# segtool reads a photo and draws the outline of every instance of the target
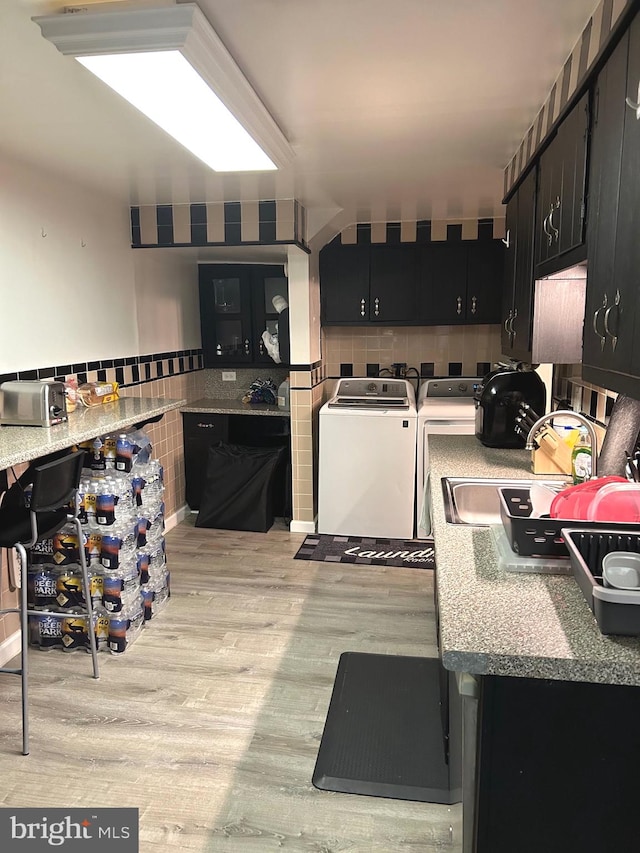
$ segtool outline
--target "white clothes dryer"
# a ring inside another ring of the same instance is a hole
[[[416,538],[425,539],[431,537],[431,527],[428,435],[433,434],[458,435],[475,435],[475,408],[474,393],[482,381],[480,377],[450,377],[446,378],[426,380],[420,387],[418,395],[416,480]],[[433,484],[434,489],[440,484]]]

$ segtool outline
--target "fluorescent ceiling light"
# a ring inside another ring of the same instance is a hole
[[[33,18],[45,36],[65,55],[71,55],[209,166],[217,171],[244,171],[271,170],[283,167],[293,158],[293,152],[283,134],[197,6],[190,3],[167,7],[122,9],[121,4],[114,4],[116,11],[71,13]]]

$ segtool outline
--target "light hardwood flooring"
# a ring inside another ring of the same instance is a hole
[[[92,680],[89,655],[31,650],[31,755],[21,756],[19,678],[0,675],[0,803],[4,806],[127,806],[140,808],[141,853],[164,850],[319,853],[421,851],[461,851],[461,808],[319,791],[312,786],[311,779],[340,653],[345,651],[432,656],[436,655],[432,571],[330,564],[292,559],[304,537],[277,526],[266,534],[194,529],[192,517],[167,534],[167,552],[171,570],[172,598],[123,656],[100,655],[101,679]]]

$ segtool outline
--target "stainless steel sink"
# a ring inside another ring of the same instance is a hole
[[[557,481],[548,481],[516,479],[469,478],[443,477],[442,482],[446,522],[454,524],[485,526],[501,522],[499,488],[511,486],[521,487],[528,486],[535,482],[558,489],[563,485]]]

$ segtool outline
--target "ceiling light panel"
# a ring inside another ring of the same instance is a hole
[[[40,27],[45,38],[53,43],[62,54],[71,55],[216,171],[250,171],[283,168],[293,159],[293,152],[282,132],[196,4],[182,4],[177,6],[62,14],[32,18]]]

